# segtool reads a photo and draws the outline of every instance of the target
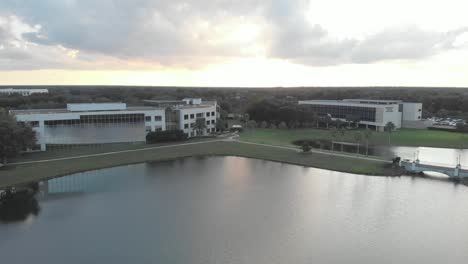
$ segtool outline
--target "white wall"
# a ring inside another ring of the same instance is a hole
[[[160,109],[153,109],[149,110],[144,110],[110,111],[86,112],[45,113],[22,114],[17,112],[15,115],[17,121],[26,122],[39,121],[39,126],[32,128],[36,133],[38,142],[41,146],[41,150],[45,150],[47,144],[80,144],[87,144],[129,142],[144,141],[146,133],[146,127],[149,127],[151,131],[155,131],[157,127],[162,130],[166,130],[165,123],[165,111]],[[44,121],[63,120],[79,120],[81,115],[115,115],[118,114],[142,114],[151,117],[151,121],[142,121],[140,132],[138,126],[131,126],[121,127],[117,124],[99,124],[95,126],[79,126],[78,128],[82,131],[83,135],[87,135],[88,139],[78,140],[79,135],[73,136],[77,133],[72,133],[72,131],[66,129],[74,129],[71,127],[64,126],[62,130],[52,129],[45,126]],[[126,139],[125,135],[130,135],[132,130],[139,135],[130,136]],[[154,116],[162,116],[160,121],[155,120]],[[94,141],[90,140],[94,132],[96,137]],[[105,139],[105,133],[114,134]],[[87,130],[82,130],[83,128],[87,128]]]
[[[189,137],[195,136],[195,130],[191,126],[191,124],[195,123],[196,119],[197,119],[196,114],[201,113],[203,114],[202,118],[204,118],[211,123],[206,125],[208,131],[204,131],[204,135],[216,128],[216,118],[217,114],[215,105],[206,107],[187,108],[183,108],[179,110],[179,114],[180,114],[179,118],[180,122],[178,127],[185,132],[183,133],[187,133]],[[207,116],[206,112],[210,112],[210,116]],[[188,120],[185,119],[185,115],[188,115]],[[188,128],[185,128],[186,123],[188,126]],[[193,118],[189,117],[193,114]],[[213,111],[216,114],[212,115]]]
[[[402,119],[405,121],[412,121],[421,120],[422,116],[422,103],[402,103],[403,107],[402,115]]]

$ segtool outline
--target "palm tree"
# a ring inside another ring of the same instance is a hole
[[[332,128],[331,135],[332,139],[331,150],[334,151],[334,141],[338,138],[339,134],[339,133],[338,129],[334,128]]]
[[[323,120],[326,125],[327,130],[329,128],[329,124],[332,123],[332,118],[328,115],[324,117]]]
[[[359,154],[360,141],[361,143],[363,136],[363,135],[359,130],[358,132],[354,134],[354,138],[357,143],[357,154]]]
[[[344,139],[346,132],[345,128],[341,127],[338,130],[341,142],[341,152],[343,152],[343,147],[344,147],[343,145]]]
[[[203,118],[197,118],[196,120],[193,128],[197,131],[197,135],[199,135],[203,134],[203,131],[206,127],[205,119]]]
[[[389,122],[385,125],[384,129],[388,134],[388,144],[391,145],[391,137],[390,137],[392,132],[395,130],[395,126],[393,122]]]
[[[366,141],[366,156],[368,156],[369,144],[369,140],[371,137],[373,133],[370,129],[367,128],[364,132],[363,135]]]

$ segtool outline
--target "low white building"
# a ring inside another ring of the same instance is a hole
[[[45,94],[49,93],[48,89],[20,89],[6,88],[2,88],[4,89],[0,89],[0,95],[9,95],[18,94],[24,96],[29,96],[33,94]]]
[[[132,142],[144,142],[149,131],[182,130],[189,137],[205,135],[216,131],[217,106],[216,102],[204,102],[200,100],[166,101],[148,101],[150,106],[129,107],[124,103],[102,103],[68,104],[65,109],[14,110],[9,111],[16,117],[18,122],[26,122],[31,125],[37,134],[38,144],[41,150],[46,150],[47,145],[75,145]],[[206,127],[197,131],[194,126],[197,119],[202,119]]]
[[[165,130],[165,110],[152,107],[128,107],[122,103],[103,103],[101,104],[68,104],[66,109],[15,110],[10,111],[16,118],[20,122],[26,122],[30,124],[36,132],[39,146],[41,150],[45,150],[47,145],[68,145],[114,143],[123,142],[138,142],[145,141],[147,131]]]
[[[316,113],[320,116],[328,115],[333,119],[349,120],[350,118],[359,120],[359,124],[369,127],[374,128],[378,131],[384,131],[384,127],[388,122],[392,122],[397,129],[402,127],[415,128],[422,128],[427,127],[426,123],[422,120],[422,103],[409,103],[398,100],[380,100],[358,99],[346,99],[344,100],[313,100],[299,101],[299,105],[309,105],[311,111]]]

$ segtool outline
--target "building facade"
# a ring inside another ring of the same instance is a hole
[[[185,98],[179,101],[168,101],[148,100],[144,101],[146,105],[150,105],[158,107],[166,107],[167,111],[165,112],[172,112],[172,120],[171,125],[175,125],[177,129],[183,130],[188,137],[201,136],[216,132],[216,124],[219,113],[217,102],[213,101],[204,102],[199,98]],[[205,124],[205,127],[201,129],[196,129],[196,124],[198,118]]]
[[[33,94],[46,94],[49,92],[48,89],[19,89],[7,88],[3,88],[5,89],[0,89],[0,95],[9,95],[18,94],[24,96],[29,96]]]
[[[374,129],[378,131],[384,131],[385,124],[392,122],[397,129],[403,127],[412,127],[419,124],[421,129],[424,127],[422,117],[422,103],[408,103],[397,100],[379,100],[357,99],[347,99],[343,100],[314,100],[298,101],[299,105],[306,105],[310,111],[321,116],[329,116],[333,119],[346,120],[356,120],[360,125]]]
[[[145,142],[147,132],[170,130],[183,130],[188,137],[205,135],[216,131],[217,102],[202,103],[200,98],[199,104],[189,104],[184,101],[177,101],[178,104],[145,106],[129,107],[124,103],[67,104],[67,108],[61,109],[15,110],[10,111],[16,118],[18,122],[24,122],[30,124],[37,135],[38,147],[44,151],[49,146],[95,144],[135,142]],[[194,124],[198,118],[202,118],[205,125],[203,129],[195,129]]]

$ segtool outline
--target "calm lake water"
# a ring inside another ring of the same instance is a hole
[[[39,209],[22,221],[0,224],[0,255],[3,263],[204,263],[388,263],[468,263],[468,190],[466,186],[443,181],[408,177],[370,177],[236,157],[206,157],[158,163],[148,163],[76,174],[42,183],[37,198]]]

